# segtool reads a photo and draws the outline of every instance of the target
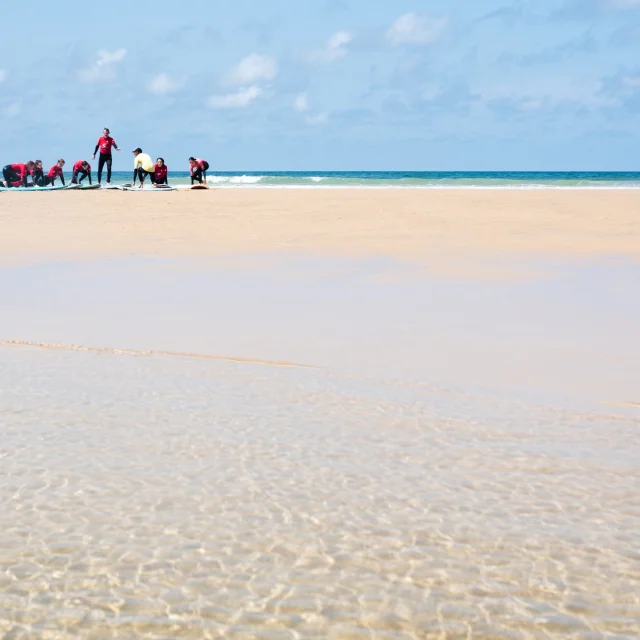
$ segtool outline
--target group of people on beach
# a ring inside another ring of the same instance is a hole
[[[56,186],[56,180],[60,179],[62,185],[66,187],[64,175],[65,160],[61,158],[45,175],[42,160],[11,164],[2,167],[4,188]],[[139,181],[139,188],[143,187],[148,177],[153,186],[168,185],[168,168],[163,158],[159,156],[155,162],[138,147],[133,150],[134,158],[133,186]],[[110,186],[112,174],[112,150],[121,151],[110,133],[109,129],[105,128],[102,135],[97,141],[92,158],[94,161],[99,152],[97,176],[98,184],[101,184],[103,171],[106,164],[106,186]],[[201,158],[190,157],[189,161],[191,184],[206,184],[206,173],[209,168],[209,163]],[[77,160],[73,166],[71,184],[80,185],[86,178],[92,185],[92,172],[90,163],[85,160]]]

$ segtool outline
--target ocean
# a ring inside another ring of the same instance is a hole
[[[547,188],[640,188],[640,172],[492,172],[472,171],[468,172],[416,171],[272,171],[214,171],[209,171],[208,182],[219,187],[258,187],[281,188],[346,187],[449,188],[497,188],[520,189]],[[188,184],[189,172],[169,171],[169,181],[173,184]],[[112,177],[115,184],[131,183],[132,171],[115,171]]]

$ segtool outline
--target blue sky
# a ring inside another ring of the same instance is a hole
[[[154,156],[163,155],[172,170],[186,169],[189,154],[207,158],[215,170],[301,169],[530,170],[535,169],[640,170],[640,0],[395,0],[247,0],[239,3],[208,1],[183,5],[163,0],[144,5],[114,0],[26,11],[18,2],[3,7],[0,46],[0,164],[42,157],[47,165],[61,155],[70,161],[89,157],[103,126],[108,126],[124,151],[115,157],[115,169],[130,169],[132,148],[140,146]]]

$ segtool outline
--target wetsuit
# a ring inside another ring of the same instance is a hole
[[[196,164],[190,168],[191,176],[191,184],[193,185],[195,180],[200,184],[202,184],[203,180],[206,180],[206,172],[209,168],[209,163],[205,160],[200,159],[196,159]]]
[[[55,180],[59,177],[64,187],[65,181],[63,171],[61,167],[57,165],[52,166],[45,178],[45,186],[52,185],[50,186],[55,186]]]
[[[152,182],[157,185],[168,184],[168,168],[166,164],[161,167],[157,164],[155,164],[154,171],[152,178]]]
[[[8,187],[15,187],[26,186],[27,182],[28,170],[26,164],[20,163],[7,165],[3,169],[3,175]]]
[[[98,166],[98,182],[100,185],[101,181],[103,168],[106,163],[107,167],[107,183],[111,183],[112,161],[112,147],[118,148],[114,139],[109,136],[103,136],[98,139],[94,152],[94,156],[99,150],[100,152]]]
[[[73,176],[70,184],[80,184],[88,176],[89,180],[89,184],[92,184],[91,170],[91,166],[87,164],[86,170],[82,165],[83,161],[77,161],[73,166]]]
[[[42,187],[46,186],[45,178],[44,173],[42,168],[38,168],[34,167],[31,171],[32,179],[33,186],[38,186]]]

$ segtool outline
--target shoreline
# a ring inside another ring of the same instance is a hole
[[[320,188],[214,188],[209,191],[156,193],[149,197],[137,197],[121,191],[71,191],[65,194],[0,194],[0,262],[11,263],[52,260],[84,260],[141,256],[174,258],[272,254],[323,254],[353,256],[383,256],[416,262],[505,257],[527,258],[538,256],[565,259],[584,259],[620,256],[640,260],[640,189],[504,189]]]

